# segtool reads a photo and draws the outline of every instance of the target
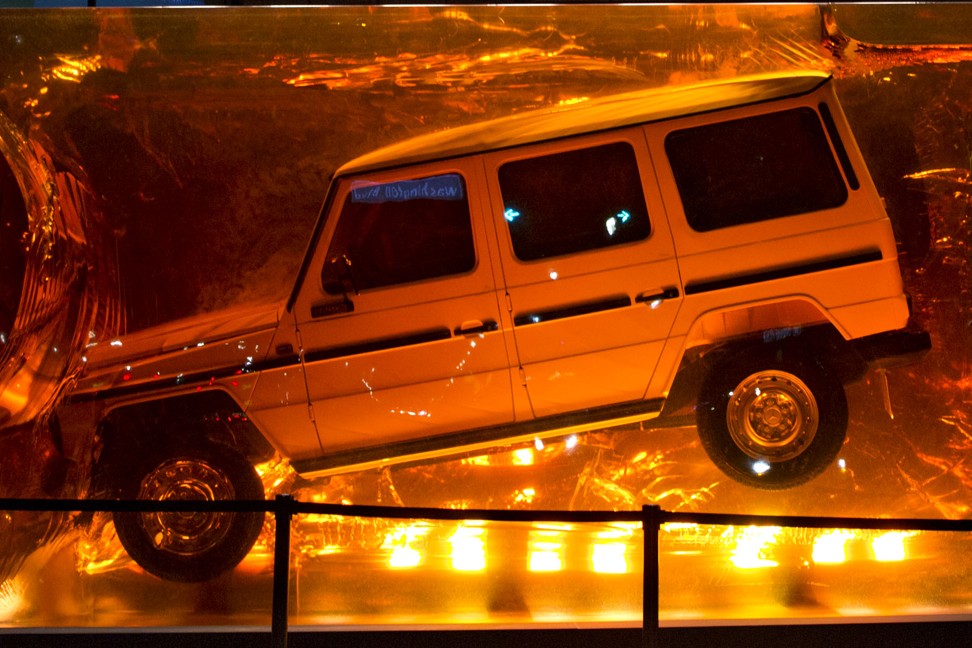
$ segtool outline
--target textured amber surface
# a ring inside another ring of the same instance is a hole
[[[499,448],[489,455],[304,483],[279,462],[263,466],[267,489],[314,501],[463,508],[636,509],[649,502],[676,511],[966,518],[972,500],[970,390],[969,216],[972,205],[972,47],[960,42],[972,12],[926,6],[903,21],[892,8],[776,6],[602,6],[4,11],[0,16],[0,151],[3,155],[0,280],[0,490],[7,497],[83,495],[83,470],[61,464],[43,421],[80,366],[85,344],[190,314],[287,295],[334,168],[358,154],[412,135],[539,107],[647,87],[771,70],[814,69],[833,72],[843,105],[896,228],[906,288],[915,300],[915,323],[932,333],[933,351],[918,364],[889,372],[891,419],[876,375],[848,388],[852,421],[840,464],[807,485],[781,493],[756,491],[728,481],[708,462],[691,424],[599,431],[538,447]],[[337,624],[640,622],[641,531],[627,526],[530,528],[516,525],[430,524],[306,517],[295,522],[293,622]],[[964,537],[759,531],[714,528],[666,528],[662,535],[662,619],[668,623],[729,619],[964,613],[972,602]],[[124,555],[103,517],[7,513],[0,520],[0,622],[13,626],[269,624],[269,531],[236,573],[200,586],[169,584],[144,575]]]

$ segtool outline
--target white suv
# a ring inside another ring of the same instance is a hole
[[[204,316],[141,332],[89,350],[85,374],[58,415],[67,449],[79,453],[97,438],[94,488],[127,498],[263,498],[264,491],[252,465],[276,451],[307,477],[656,417],[672,402],[695,397],[699,435],[709,456],[728,476],[756,487],[785,488],[815,477],[833,461],[844,440],[848,412],[842,384],[862,376],[869,365],[901,361],[928,348],[928,335],[905,330],[910,310],[903,290],[892,229],[826,74],[788,73],[632,93],[450,130],[393,145],[352,161],[337,171],[291,296],[278,306]],[[182,581],[209,578],[242,560],[260,530],[261,516],[225,514],[211,516],[115,515],[117,531],[129,553],[149,571]]]

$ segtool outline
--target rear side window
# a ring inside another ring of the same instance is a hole
[[[527,261],[559,256],[618,245],[644,239],[650,234],[650,223],[634,151],[630,145],[622,142],[510,162],[502,165],[499,170],[499,180],[505,213],[516,258]]]
[[[810,107],[785,111],[676,131],[668,135],[665,145],[689,224],[695,230],[701,232],[837,207],[847,200],[847,189],[832,153],[818,115]]]
[[[475,254],[466,189],[463,178],[455,173],[386,183],[354,181],[343,206],[322,275],[325,291],[336,295],[347,289],[364,290],[414,282],[469,272],[475,267]]]

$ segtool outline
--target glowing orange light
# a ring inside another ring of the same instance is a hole
[[[0,621],[7,621],[12,619],[22,607],[24,603],[24,587],[18,578],[14,578],[0,583]]]
[[[570,529],[570,526],[553,525],[549,528],[535,529],[530,531],[528,570],[532,572],[548,572],[561,571],[564,567],[565,540],[566,530]]]
[[[621,574],[628,573],[629,567],[627,556],[628,549],[636,529],[640,529],[639,525],[635,523],[631,524],[619,523],[604,531],[599,532],[591,549],[591,568],[595,573],[610,574]]]
[[[740,569],[752,569],[778,566],[778,562],[767,558],[766,553],[772,544],[776,544],[782,531],[782,527],[762,527],[753,526],[745,528],[735,541],[735,545],[730,558],[733,565]],[[730,527],[727,534],[734,534],[735,530]]]
[[[528,504],[532,503],[536,495],[536,490],[531,487],[527,487],[516,492],[514,500],[515,502]]]
[[[472,526],[472,522],[458,527],[455,533],[450,537],[449,542],[451,546],[451,562],[452,568],[458,571],[469,572],[483,571],[486,567],[485,536],[485,529],[480,526]]]
[[[529,570],[533,572],[548,572],[559,571],[563,569],[563,560],[562,555],[563,549],[563,545],[558,543],[536,543],[534,548],[530,553]]]
[[[628,572],[627,551],[627,545],[623,542],[611,542],[607,543],[598,543],[593,546],[591,558],[592,568],[595,573],[610,574],[622,574]]]
[[[907,556],[904,540],[914,534],[909,532],[897,531],[882,534],[876,537],[871,540],[871,548],[876,560],[880,562],[899,562],[905,560]]]
[[[396,547],[393,551],[389,561],[389,566],[393,568],[414,568],[421,564],[422,560],[422,556],[420,552],[410,547]]]
[[[383,544],[385,548],[391,547],[392,551],[389,560],[389,567],[398,569],[418,567],[423,561],[423,554],[413,545],[429,533],[430,528],[423,524],[412,524],[407,526],[397,528],[387,535]]]
[[[813,547],[812,556],[813,561],[818,564],[839,564],[846,561],[846,545],[847,541],[853,538],[854,534],[848,530],[836,529],[823,534],[815,539]]]
[[[513,452],[513,464],[521,466],[529,466],[534,464],[534,451],[530,448],[521,448]]]
[[[73,58],[65,56],[59,57],[60,65],[54,67],[48,72],[49,76],[63,81],[80,82],[84,76],[91,72],[99,70],[102,66],[101,57],[97,55],[85,58]]]

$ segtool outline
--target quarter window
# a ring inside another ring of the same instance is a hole
[[[645,239],[650,234],[650,223],[634,151],[630,144],[622,142],[510,162],[502,165],[498,174],[507,222],[516,258],[528,261],[603,248]]]
[[[353,181],[342,209],[336,231],[328,252],[322,278],[325,290],[333,295],[352,289],[358,291],[426,280],[469,272],[475,267],[475,252],[465,182],[457,173],[384,183]]]
[[[847,189],[833,156],[817,113],[808,107],[675,131],[668,135],[665,145],[688,222],[694,230],[704,232],[727,227],[838,207],[848,199]]]

